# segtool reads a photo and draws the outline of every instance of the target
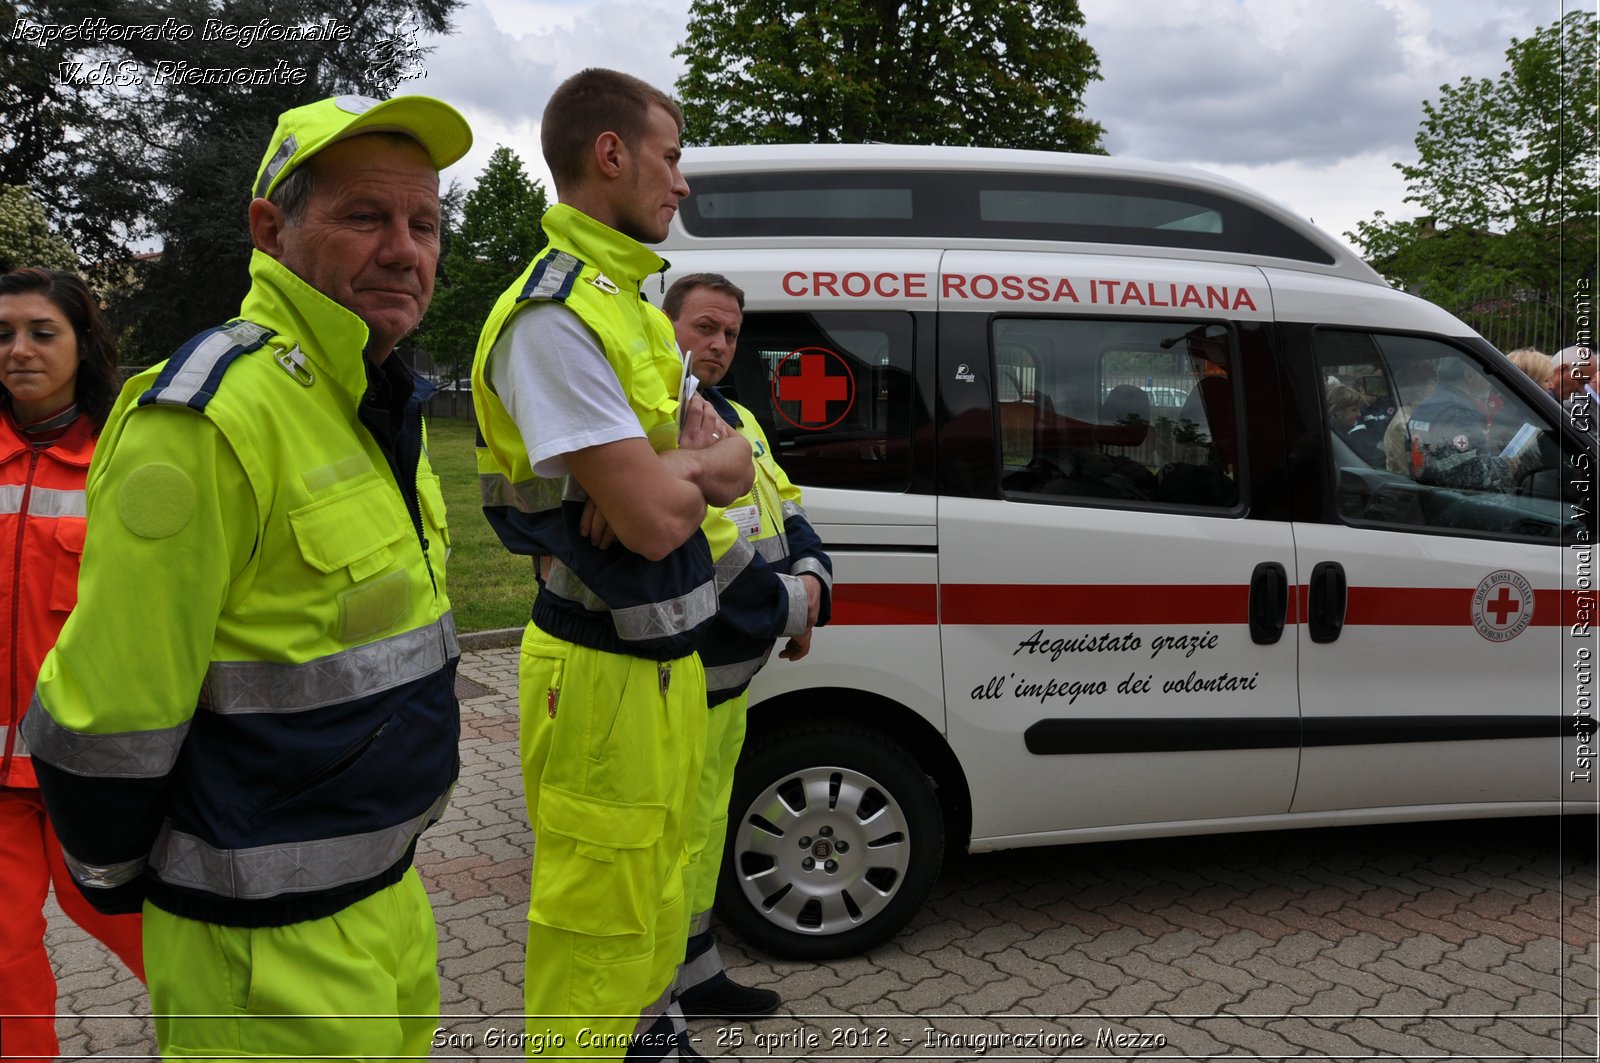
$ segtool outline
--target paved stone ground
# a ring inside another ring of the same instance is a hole
[[[722,953],[740,981],[777,988],[786,998],[783,1014],[752,1024],[696,1023],[697,1050],[710,1057],[788,1059],[1091,1059],[1540,1060],[1600,1058],[1596,1016],[1600,1003],[1600,890],[1593,818],[1570,820],[1510,820],[1255,834],[1019,851],[966,858],[950,868],[909,930],[868,956],[818,964],[768,961],[724,940]],[[515,746],[515,650],[469,652],[463,660],[463,777],[450,813],[424,840],[417,857],[439,918],[444,1018],[436,1058],[521,1058],[518,1047],[494,1043],[496,1031],[518,1032],[529,851]],[[107,953],[53,910],[50,942],[61,976],[63,1058],[148,1059],[155,1055],[143,989]]]

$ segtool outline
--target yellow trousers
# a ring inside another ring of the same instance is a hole
[[[592,650],[553,638],[530,624],[524,635],[519,665],[520,744],[527,805],[535,841],[530,902],[525,997],[529,1054],[623,1058],[642,1012],[664,995],[684,954],[688,917],[683,888],[688,820],[704,752],[706,717],[704,674],[697,655],[664,663]]]
[[[438,1025],[440,1002],[435,918],[420,879],[414,867],[399,882],[328,917],[279,927],[243,928],[204,923],[174,915],[147,903],[144,907],[144,951],[158,1044],[164,1058],[238,1058],[288,1060],[331,1055],[369,1061],[427,1057]]]
[[[748,694],[743,693],[709,709],[705,758],[690,822],[688,868],[684,879],[690,917],[708,912],[713,907],[719,870],[725,846],[731,794],[735,770],[745,737]]]

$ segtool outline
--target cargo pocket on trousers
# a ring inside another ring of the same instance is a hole
[[[661,902],[663,856],[660,845],[667,817],[665,804],[622,804],[546,786],[540,790],[529,916],[532,921],[581,934],[599,936],[643,934],[650,928]]]

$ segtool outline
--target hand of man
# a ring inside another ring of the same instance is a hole
[[[684,449],[705,449],[732,435],[734,431],[716,412],[709,402],[698,394],[691,397],[689,407],[679,434],[679,448]]]
[[[603,515],[592,499],[588,499],[580,519],[580,534],[586,538],[598,549],[608,549],[616,540],[616,536]]]
[[[806,656],[809,652],[813,629],[809,627],[802,633],[789,639],[784,650],[779,653],[780,658],[791,661],[797,661]]]

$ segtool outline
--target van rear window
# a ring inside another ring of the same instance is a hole
[[[679,206],[682,223],[691,235],[707,238],[847,236],[1026,240],[1188,248],[1262,255],[1332,265],[1332,255],[1297,232],[1248,205],[1210,192],[1160,182],[1031,173],[975,172],[821,171],[702,175],[694,178],[692,195]]]

